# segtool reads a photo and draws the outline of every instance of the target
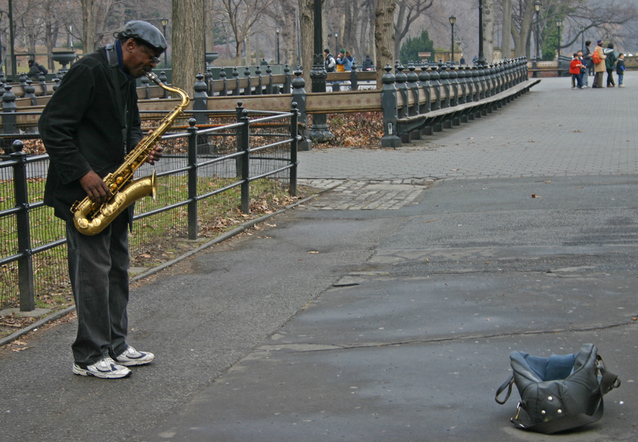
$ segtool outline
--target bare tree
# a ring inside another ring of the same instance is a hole
[[[408,33],[412,24],[424,14],[424,12],[433,6],[434,0],[396,0],[396,6],[398,10],[396,14],[396,21],[394,25],[394,31],[396,35],[394,43],[394,53],[398,54],[400,50],[400,44]]]
[[[238,66],[241,62],[241,55],[242,49],[246,50],[247,40],[253,30],[253,26],[272,4],[274,0],[220,0],[226,12],[236,43],[236,63]]]

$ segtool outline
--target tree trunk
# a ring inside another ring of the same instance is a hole
[[[173,53],[173,71],[172,84],[183,89],[192,96],[197,73],[204,73],[205,69],[204,18],[205,13],[204,0],[173,0],[172,5],[172,16],[173,26],[172,31]]]
[[[502,37],[502,51],[504,59],[511,59],[511,42],[512,38],[511,34],[512,22],[512,0],[503,0],[503,14]]]
[[[95,42],[96,34],[94,16],[95,18],[95,13],[94,0],[81,0],[82,14],[82,35],[84,51],[84,54],[88,54],[95,51]]]
[[[377,75],[377,88],[382,89],[382,77],[385,72],[383,68],[387,65],[393,66],[395,57],[394,48],[395,39],[394,24],[394,14],[396,7],[396,0],[378,0],[376,9],[375,30],[376,63]]]
[[[205,30],[206,28],[205,37],[205,52],[214,52],[214,21],[214,0],[205,0],[205,6],[206,10],[205,19]]]
[[[494,60],[494,40],[495,18],[494,0],[483,0],[483,43],[484,57],[488,63],[492,63]]]
[[[299,0],[300,34],[301,32],[301,57],[302,69],[307,91],[310,91],[311,82],[310,73],[312,69],[314,61],[314,0]]]

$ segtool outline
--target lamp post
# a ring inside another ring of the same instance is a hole
[[[454,25],[456,20],[456,16],[449,16],[449,21],[451,25],[451,61],[453,65],[455,63],[454,54]]]
[[[2,38],[1,40],[2,34],[0,30],[0,73],[2,73],[4,69],[4,65],[2,55]],[[3,13],[4,11],[0,10],[0,23],[3,15]]]
[[[160,22],[163,27],[163,33],[165,40],[166,38],[166,28],[168,23],[168,19],[166,18],[162,18],[160,21]],[[166,69],[168,65],[167,62],[167,51],[168,50],[164,51],[164,63]]]
[[[276,32],[276,50],[277,54],[276,55],[277,65],[281,64],[280,63],[280,39],[279,41],[281,31],[280,27],[277,27]]]
[[[536,54],[533,65],[534,69],[533,76],[534,78],[538,77],[537,66],[539,59],[539,51],[540,31],[539,14],[542,6],[541,2],[538,0],[534,2],[534,8],[536,12]]]
[[[586,28],[583,26],[581,26],[581,50],[583,51],[585,50],[584,39],[584,33]]]
[[[313,66],[310,74],[312,86],[312,92],[326,92],[326,83],[327,73],[325,67],[322,45],[323,41],[322,18],[322,0],[314,0],[314,55]],[[313,122],[309,134],[311,139],[316,142],[325,142],[335,137],[328,128],[326,113],[313,115]]]
[[[486,66],[486,62],[483,49],[483,7],[482,0],[479,0],[479,51],[477,64],[482,67]]]
[[[560,64],[560,60],[561,38],[561,32],[562,20],[557,18],[556,23],[558,31],[558,58]]]
[[[334,54],[338,54],[339,50],[338,45],[338,33],[336,30],[334,33],[335,41],[335,43]]]
[[[14,30],[13,15],[12,0],[9,0],[8,6],[9,12],[8,10],[9,16],[9,28],[10,48],[12,71],[12,76],[15,82],[16,78],[17,80],[16,60],[14,42]]]

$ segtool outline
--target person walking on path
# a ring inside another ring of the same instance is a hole
[[[615,84],[613,76],[613,72],[616,66],[616,57],[613,43],[609,43],[607,48],[603,50],[606,57],[605,61],[605,65],[607,73],[607,87],[615,87]]]
[[[592,57],[592,61],[594,65],[594,69],[595,75],[593,84],[593,88],[603,88],[603,78],[606,71],[605,59],[606,57],[604,54],[602,46],[603,42],[602,40],[597,41],[597,46],[593,52]]]
[[[114,42],[82,58],[71,67],[41,114],[38,127],[50,161],[44,197],[45,204],[53,207],[55,215],[66,222],[69,274],[75,301],[78,319],[77,337],[72,346],[74,361],[73,374],[108,379],[122,378],[131,374],[130,366],[150,364],[154,359],[153,353],[137,351],[127,343],[128,324],[127,309],[129,294],[128,268],[129,264],[128,230],[132,219],[133,205],[129,207],[100,232],[92,236],[83,235],[75,227],[70,206],[88,196],[95,204],[102,204],[113,196],[103,180],[107,174],[115,171],[124,161],[125,155],[134,148],[143,137],[138,106],[135,80],[156,66],[162,52],[166,50],[166,42],[161,31],[149,23],[135,20],[127,23]],[[161,158],[161,147],[154,147],[147,161],[152,164]]]

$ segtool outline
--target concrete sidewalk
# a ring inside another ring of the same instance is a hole
[[[606,396],[604,419],[577,432],[551,437],[571,441],[636,440],[638,419],[636,378],[638,221],[636,189],[638,182],[638,129],[629,110],[638,97],[638,74],[628,73],[625,89],[571,90],[568,78],[546,79],[525,96],[489,116],[397,150],[317,149],[300,154],[300,177],[331,190],[307,204],[267,221],[261,229],[214,247],[152,277],[148,283],[132,290],[130,344],[157,353],[155,364],[136,368],[132,377],[115,382],[72,376],[70,348],[75,332],[74,322],[29,337],[28,350],[0,355],[0,426],[6,440],[82,440],[96,436],[106,440],[175,441],[328,441],[549,440],[548,436],[522,432],[509,423],[519,397],[516,391],[504,407],[493,401],[495,390],[510,375],[508,354],[515,349],[539,355],[577,352],[583,342],[596,343],[610,370],[620,375],[623,385]]]

